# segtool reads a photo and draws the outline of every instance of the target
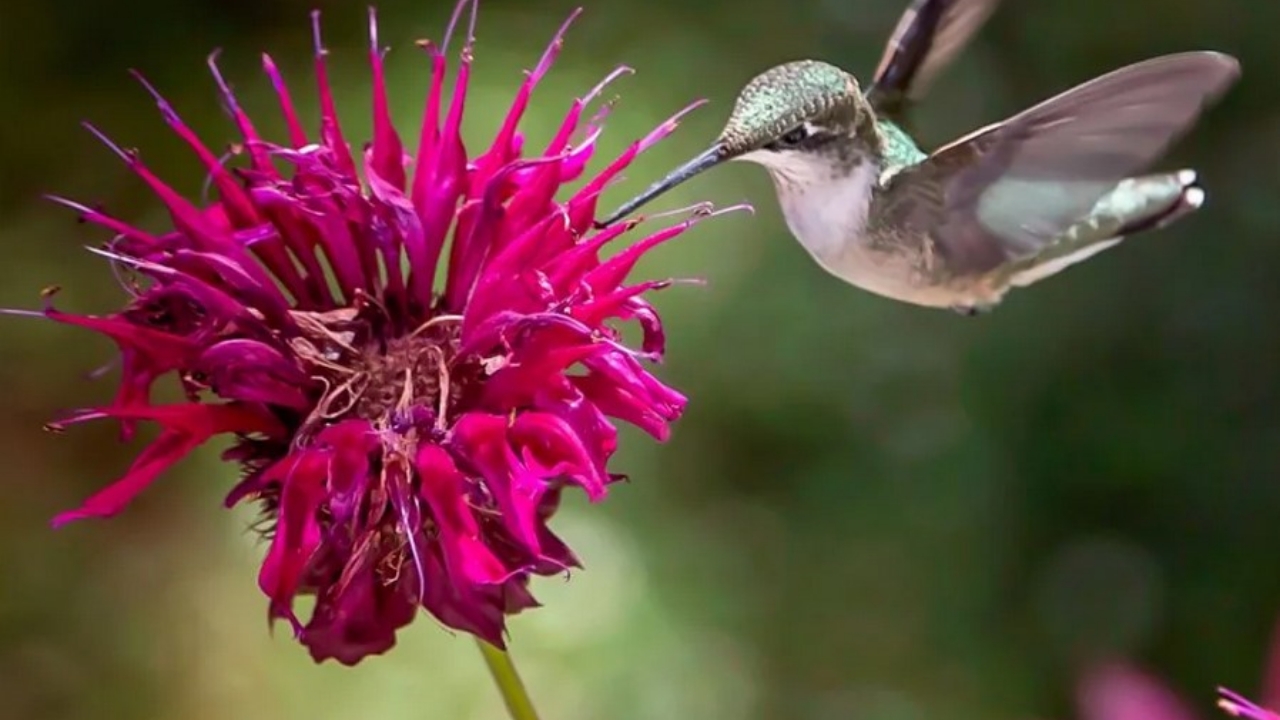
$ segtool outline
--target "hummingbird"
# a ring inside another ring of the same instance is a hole
[[[916,0],[903,16],[865,93],[852,73],[817,59],[780,64],[756,76],[741,90],[720,136],[705,150],[641,193],[599,224],[606,227],[684,181],[727,161],[741,160],[763,165],[772,179],[788,229],[823,269],[855,287],[898,301],[973,315],[995,308],[1011,288],[1030,286],[1121,242],[1128,235],[1162,227],[1200,207],[1206,198],[1193,169],[1142,175],[1240,75],[1239,61],[1220,52],[1192,51],[1157,57],[1109,72],[926,154],[904,128],[905,112],[990,13],[997,0]]]

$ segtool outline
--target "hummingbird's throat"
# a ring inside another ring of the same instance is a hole
[[[868,159],[851,166],[842,166],[828,158],[810,158],[796,158],[785,164],[767,165],[776,187],[781,208],[789,228],[805,248],[817,259],[825,264],[845,254],[847,249],[857,244],[865,233],[880,172],[879,164]]]

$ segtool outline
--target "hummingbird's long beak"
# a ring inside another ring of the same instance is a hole
[[[728,154],[725,144],[717,142],[709,148],[673,171],[640,194],[627,202],[606,218],[595,223],[598,228],[605,228],[678,185],[728,159]]]

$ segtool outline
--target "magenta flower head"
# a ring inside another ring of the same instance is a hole
[[[276,91],[289,137],[278,143],[261,138],[210,58],[214,78],[239,133],[239,167],[227,168],[145,81],[165,121],[206,168],[218,201],[203,206],[185,198],[154,175],[133,151],[121,149],[90,127],[167,206],[173,229],[156,235],[81,204],[54,198],[115,235],[100,253],[114,265],[131,297],[124,309],[104,316],[71,314],[48,306],[42,315],[106,335],[118,345],[123,359],[119,390],[110,404],[72,414],[51,427],[100,418],[118,419],[127,438],[138,422],[155,422],[162,431],[121,477],[53,523],[115,515],[168,468],[215,435],[234,440],[222,457],[244,473],[225,503],[257,502],[271,541],[258,579],[273,619],[286,619],[315,659],[351,664],[392,647],[396,633],[423,607],[445,625],[503,647],[505,616],[537,605],[527,586],[531,576],[561,573],[579,562],[548,526],[564,489],[573,486],[598,501],[619,477],[607,468],[617,446],[616,420],[627,421],[663,441],[687,400],[645,369],[664,354],[664,336],[657,312],[643,297],[671,281],[627,281],[638,258],[713,213],[697,207],[687,219],[601,257],[636,226],[634,222],[596,231],[593,226],[598,194],[641,152],[675,129],[679,114],[634,144],[572,194],[562,186],[582,176],[595,148],[603,114],[585,115],[605,83],[574,102],[546,149],[526,157],[518,125],[534,90],[561,48],[564,27],[520,87],[495,139],[484,152],[469,155],[460,137],[473,51],[475,4],[461,0],[442,44],[421,43],[429,68],[429,86],[416,152],[409,154],[390,119],[375,17],[370,11],[373,138],[358,154],[348,149],[326,78],[326,55],[314,17],[320,111],[319,134],[307,133],[274,62],[264,56],[263,69]],[[469,5],[470,24],[446,103],[448,38]],[[153,405],[150,389],[163,376],[177,377],[187,401]],[[621,343],[617,322],[635,323],[642,331],[638,349]],[[309,620],[296,617],[293,602],[302,593],[317,598]]]

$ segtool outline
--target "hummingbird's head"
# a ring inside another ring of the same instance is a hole
[[[751,80],[738,95],[733,111],[716,141],[707,149],[622,206],[598,225],[607,226],[696,175],[729,160],[746,160],[763,165],[776,174],[802,174],[817,163],[828,164],[852,153],[855,143],[848,142],[874,119],[854,77],[836,66],[815,60],[802,60],[775,66]]]
[[[837,67],[820,61],[804,60],[775,66],[751,80],[738,95],[734,108],[717,141],[727,159],[739,159],[758,152],[781,153],[814,150],[836,138],[849,136],[866,109],[856,78]]]

